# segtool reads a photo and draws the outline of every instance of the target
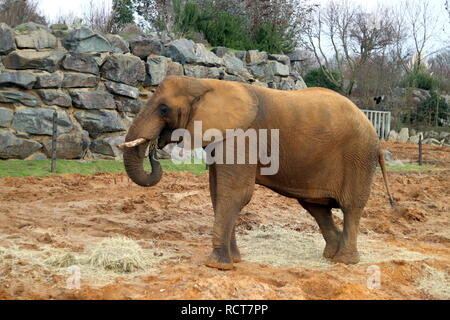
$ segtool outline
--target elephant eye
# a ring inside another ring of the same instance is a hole
[[[167,105],[163,104],[158,107],[158,111],[160,115],[160,116],[164,116],[167,115],[168,111],[169,111],[169,107]]]

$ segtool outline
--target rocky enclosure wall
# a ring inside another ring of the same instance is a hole
[[[57,157],[67,159],[94,158],[116,158],[122,156],[116,146],[123,142],[126,131],[140,109],[166,75],[180,75],[238,81],[285,90],[305,88],[303,80],[292,67],[301,57],[295,53],[290,56],[270,54],[254,50],[234,52],[222,47],[209,50],[203,45],[184,39],[165,41],[154,37],[142,35],[127,41],[116,35],[100,35],[85,27],[72,30],[63,25],[55,25],[49,28],[32,23],[26,23],[13,29],[4,24],[0,24],[0,159],[44,159],[50,157],[53,112],[57,109],[58,121]]]

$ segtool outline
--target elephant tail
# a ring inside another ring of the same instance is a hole
[[[384,155],[383,150],[380,149],[378,153],[378,162],[379,162],[383,177],[384,182],[391,206],[394,207],[396,204],[390,192],[388,180],[387,175],[386,165]]]

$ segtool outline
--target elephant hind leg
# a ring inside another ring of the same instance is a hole
[[[323,205],[310,203],[304,201],[299,199],[299,202],[305,210],[307,210],[315,219],[318,224],[322,234],[326,243],[325,250],[324,248],[323,256],[330,259],[334,257],[339,248],[339,242],[341,237],[341,233],[335,224],[332,217],[331,207]]]
[[[340,238],[339,244],[339,248],[337,252],[334,256],[332,260],[334,262],[338,262],[348,264],[355,264],[359,262],[359,254],[357,248],[357,238],[360,218],[363,212],[363,208],[354,207],[350,208],[343,208],[344,218],[344,226],[342,234]]]

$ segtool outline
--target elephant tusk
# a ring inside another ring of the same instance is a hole
[[[146,142],[148,140],[143,138],[138,138],[138,139],[121,144],[117,146],[117,148],[122,150],[126,147],[131,148]]]

